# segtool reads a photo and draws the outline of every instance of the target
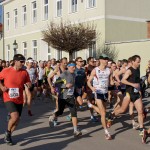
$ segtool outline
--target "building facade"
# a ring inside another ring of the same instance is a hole
[[[42,39],[41,31],[47,28],[47,25],[52,21],[59,23],[61,20],[66,21],[70,21],[75,23],[78,22],[96,22],[100,28],[104,36],[104,17],[100,18],[98,17],[104,15],[104,5],[103,1],[89,0],[32,0],[28,0],[24,1],[20,0],[7,0],[2,3],[4,7],[4,25],[5,55],[5,59],[10,60],[14,54],[13,45],[14,41],[16,40],[18,46],[17,53],[21,53],[28,57],[32,57],[36,60],[47,60],[54,57],[54,58],[58,59],[64,56],[68,56],[67,52],[62,52],[55,50],[47,45]],[[89,47],[89,51],[84,49],[82,52],[83,56],[88,57],[92,52],[92,56],[96,48],[95,43]],[[76,56],[78,52],[74,54],[74,58]]]
[[[1,55],[0,59],[4,58],[3,57],[3,41],[4,43],[3,38],[3,26],[0,22],[0,57]]]
[[[52,48],[46,43],[42,40],[42,35],[41,31],[47,28],[47,25],[52,21],[58,23],[62,20],[65,21],[70,21],[74,23],[82,22],[85,23],[93,23],[97,25],[97,30],[100,34],[99,40],[95,41],[87,50],[83,50],[79,52],[74,53],[74,58],[80,54],[85,59],[90,56],[95,56],[97,50],[103,45],[115,45],[115,46],[119,52],[118,60],[128,52],[129,56],[131,51],[135,54],[137,49],[140,52],[138,44],[145,45],[149,44],[147,25],[147,21],[150,20],[150,1],[148,0],[111,0],[28,0],[24,1],[20,0],[6,0],[2,3],[4,10],[4,43],[5,60],[11,60],[15,52],[13,46],[15,39],[18,47],[16,53],[21,53],[26,57],[32,57],[36,60],[47,60],[51,58],[55,58],[58,59],[64,56],[68,56],[69,55],[65,52],[58,51]],[[133,45],[135,46],[133,49]],[[149,49],[145,50],[148,51]]]

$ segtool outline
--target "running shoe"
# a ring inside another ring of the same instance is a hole
[[[148,134],[146,130],[144,130],[142,138],[142,143],[145,144],[148,137]]]
[[[11,137],[11,133],[10,133],[6,131],[5,134],[4,138],[4,142],[11,146],[13,145],[13,143]]]
[[[107,128],[110,128],[112,126],[113,122],[111,119],[108,119],[106,123]]]
[[[53,121],[54,127],[58,125],[58,124],[57,120],[55,120]]]
[[[82,135],[82,132],[78,130],[74,132],[74,137],[78,137]]]
[[[29,116],[33,116],[32,112],[30,111],[32,110],[28,110],[28,114]]]
[[[107,140],[111,140],[112,138],[109,132],[107,133],[105,133],[105,139]]]
[[[145,132],[145,129],[141,130],[143,131],[139,131],[139,135],[143,137]]]
[[[54,126],[54,116],[50,116],[49,119],[49,125],[52,129]]]
[[[139,124],[135,122],[136,123],[132,124],[134,130],[140,129],[139,128]]]
[[[91,116],[91,121],[94,122],[98,122],[98,120],[95,116]]]
[[[66,116],[67,121],[72,121],[72,119],[70,115]]]

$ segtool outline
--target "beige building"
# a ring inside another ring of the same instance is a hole
[[[0,22],[0,59],[4,58],[3,57],[3,26]]]
[[[82,0],[24,0],[26,1],[18,0],[6,0],[2,4],[4,7],[4,42],[5,59],[8,60],[12,59],[14,53],[21,53],[28,57],[32,57],[37,60],[47,60],[54,57],[54,58],[58,59],[64,56],[68,56],[67,53],[58,51],[50,47],[42,40],[42,36],[41,31],[46,28],[48,23],[52,21],[59,23],[61,20],[65,21],[69,20],[74,23],[83,22],[95,23],[97,27],[97,31],[101,33],[99,40],[94,42],[87,50],[83,50],[74,54],[74,57],[79,56],[79,53],[85,59],[90,56],[95,56],[96,51],[102,44],[115,45],[116,49],[119,51],[119,55],[118,59],[127,58],[133,54],[137,54],[141,55],[145,63],[140,64],[145,67],[148,60],[148,56],[150,44],[148,37],[147,22],[150,18],[150,1],[148,0]],[[13,49],[13,44],[16,39],[17,49]]]

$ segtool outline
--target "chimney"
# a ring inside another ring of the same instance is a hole
[[[147,38],[150,38],[150,20],[148,21],[147,22]]]

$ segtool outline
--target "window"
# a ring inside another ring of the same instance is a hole
[[[62,16],[62,0],[57,0],[57,15],[58,17]]]
[[[33,52],[33,59],[36,60],[37,60],[37,40],[33,40],[32,42]]]
[[[23,54],[26,59],[27,57],[27,42],[23,42]]]
[[[96,43],[97,42],[93,41],[92,42],[89,46],[89,56],[96,58]]]
[[[48,13],[49,9],[48,4],[48,0],[44,0],[44,20],[47,20],[48,18]]]
[[[77,0],[71,0],[71,11],[72,13],[77,12]]]
[[[48,60],[52,59],[51,58],[51,50],[49,45],[48,47]]]
[[[32,23],[36,23],[37,21],[37,4],[35,0],[33,3],[32,1]]]
[[[9,62],[10,58],[10,45],[7,45],[7,59]]]
[[[59,60],[62,58],[62,51],[60,50],[56,50],[56,59]]]
[[[88,8],[92,8],[96,6],[96,0],[88,0]]]
[[[27,25],[27,12],[26,5],[22,7],[22,24],[23,26]]]
[[[18,26],[18,12],[16,8],[14,11],[14,28],[16,29]]]
[[[10,13],[8,11],[6,14],[6,30],[9,30],[10,28]]]

